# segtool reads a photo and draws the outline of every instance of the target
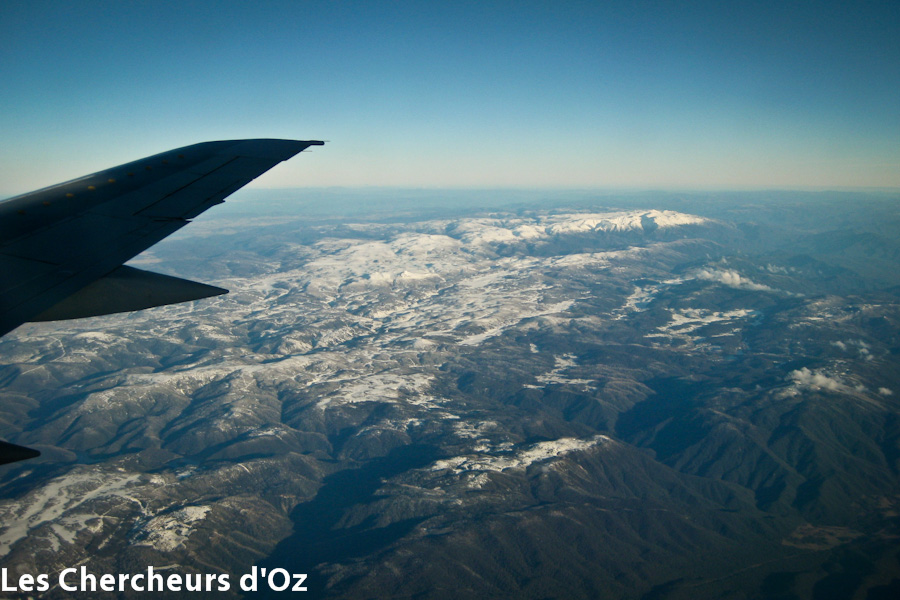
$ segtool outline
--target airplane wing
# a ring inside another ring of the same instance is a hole
[[[222,294],[226,290],[120,265],[187,224],[195,217],[284,160],[321,141],[253,139],[201,143],[163,153],[0,202],[0,336],[25,322],[84,317],[141,309]]]
[[[67,319],[129,311],[227,293],[224,289],[124,266],[125,262],[189,223],[192,219],[281,162],[310,147],[324,142],[269,139],[253,139],[207,142],[176,149],[0,202],[0,337],[27,321]],[[0,441],[0,464],[34,456],[34,451]]]

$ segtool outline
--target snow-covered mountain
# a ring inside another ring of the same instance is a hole
[[[827,253],[790,253],[840,222],[790,223],[780,231],[767,203],[763,208],[699,213],[676,209],[520,208],[515,211],[396,219],[305,218],[301,214],[234,221],[210,218],[138,258],[136,263],[231,288],[232,294],[211,300],[98,319],[24,326],[0,342],[0,437],[42,449],[43,458],[0,470],[0,564],[18,572],[48,573],[84,563],[97,573],[138,572],[148,565],[180,572],[242,574],[256,564],[310,574],[310,594],[340,597],[555,597],[724,595],[741,586],[762,597],[788,568],[805,574],[778,585],[799,596],[846,567],[845,553],[863,553],[873,561],[860,590],[893,585],[886,574],[897,557],[885,551],[899,490],[896,344],[900,312],[895,294],[870,273],[856,272]]]

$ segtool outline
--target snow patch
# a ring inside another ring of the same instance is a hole
[[[142,482],[142,475],[118,470],[106,471],[85,468],[73,470],[65,475],[53,479],[42,487],[21,498],[3,501],[0,507],[0,555],[6,555],[12,546],[44,525],[49,525],[60,542],[73,543],[76,535],[84,529],[86,523],[94,519],[103,519],[92,507],[95,501],[109,500],[115,503],[137,503],[142,510],[144,505],[128,493]]]
[[[551,384],[570,385],[581,385],[591,389],[596,389],[594,385],[595,381],[591,379],[580,379],[567,377],[565,374],[566,371],[577,366],[577,357],[571,353],[566,355],[554,357],[555,364],[554,369],[544,374],[537,376],[535,379],[544,385],[539,385],[525,384],[525,388],[541,389],[546,386]]]
[[[211,509],[211,506],[188,506],[167,514],[156,516],[138,523],[131,538],[131,545],[136,546],[148,546],[162,552],[171,552],[184,544],[193,532],[196,524],[204,519]]]
[[[430,471],[438,471],[449,470],[456,474],[472,471],[491,471],[500,472],[509,469],[523,469],[532,464],[562,457],[573,452],[582,451],[611,442],[610,438],[602,434],[589,439],[565,438],[537,443],[517,452],[504,453],[500,455],[480,454],[472,456],[459,456],[448,459],[437,461],[430,467]]]
[[[671,320],[667,323],[657,327],[657,333],[645,334],[646,338],[680,338],[686,341],[693,342],[700,338],[693,333],[699,329],[708,325],[722,322],[729,323],[759,317],[758,311],[747,309],[737,309],[729,311],[714,311],[706,309],[683,309],[677,310],[669,309]]]

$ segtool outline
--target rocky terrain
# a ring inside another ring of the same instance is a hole
[[[133,261],[136,266],[196,279],[233,290],[221,298],[96,319],[23,326],[0,341],[0,438],[42,450],[42,458],[0,468],[0,565],[16,573],[51,573],[86,564],[95,573],[138,573],[151,565],[165,573],[230,573],[233,583],[254,565],[309,575],[307,596],[353,598],[894,598],[900,587],[900,288],[897,198],[888,195],[782,194],[591,196],[445,209],[409,200],[395,213],[375,205],[351,215],[325,193],[317,207],[276,202],[264,217],[250,201],[232,201]],[[208,597],[239,597],[237,585]],[[42,597],[72,597],[55,586]]]

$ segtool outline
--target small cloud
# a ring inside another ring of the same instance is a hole
[[[834,377],[827,375],[821,371],[813,371],[805,367],[789,372],[785,378],[794,384],[786,391],[787,395],[793,396],[804,390],[810,390],[816,392],[826,391],[827,392],[856,392],[861,394],[866,391],[866,386],[859,384],[851,386],[838,377]]]
[[[878,389],[878,393],[883,396],[889,396],[893,395],[893,391],[890,389],[885,387],[881,387]]]
[[[788,268],[771,264],[768,264],[761,268],[773,274],[786,274],[789,272]]]
[[[695,276],[699,279],[717,282],[732,288],[753,290],[760,291],[775,291],[771,287],[754,282],[748,278],[743,276],[734,270],[726,269],[701,269],[696,272]]]
[[[805,367],[788,373],[787,379],[791,380],[798,389],[809,389],[815,391],[825,390],[838,392],[843,391],[847,391],[851,389],[838,378],[828,376],[820,371],[812,371]],[[857,391],[862,391],[857,387]]]
[[[870,350],[870,346],[866,342],[862,340],[857,340],[855,342],[859,349],[859,353],[860,357],[866,360],[873,360],[874,358]]]
[[[847,351],[852,347],[856,347],[860,358],[869,361],[874,360],[874,356],[871,352],[870,345],[860,338],[856,340],[847,340],[846,343],[841,341],[831,342],[832,345],[843,351]]]

